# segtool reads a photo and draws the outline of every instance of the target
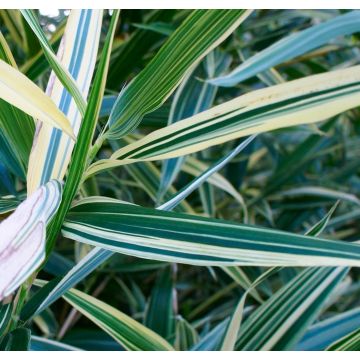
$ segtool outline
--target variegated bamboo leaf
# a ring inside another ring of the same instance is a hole
[[[67,68],[80,90],[83,97],[86,98],[88,93],[97,55],[102,21],[102,10],[90,10],[73,10],[69,16],[58,54],[58,58],[62,65]],[[74,144],[69,138],[65,136],[57,129],[45,124],[39,123],[37,128],[29,163],[29,170],[27,176],[28,193],[32,193],[37,187],[52,179],[62,180],[65,174],[71,155]],[[66,115],[69,120],[74,133],[77,135],[79,130],[82,118],[74,100],[56,76],[52,71],[47,88],[47,93],[59,108]]]
[[[310,236],[298,235],[280,231],[242,225],[225,221],[144,208],[139,206],[110,202],[97,202],[80,205],[73,208],[63,226],[63,235],[68,238],[104,248],[113,251],[138,257],[196,265],[230,266],[234,265],[267,266],[360,266],[360,244],[314,238]]]
[[[323,120],[352,108],[360,104],[360,66],[355,66],[347,69],[311,76],[251,92],[189,118],[178,122],[165,128],[153,132],[141,139],[115,152],[110,159],[98,161],[89,168],[87,175],[93,174],[120,165],[140,161],[150,161],[171,158],[195,152],[241,137],[287,127],[312,123]]]
[[[54,215],[61,201],[61,184],[53,180],[41,187],[35,192],[29,198],[19,205],[15,212],[3,221],[0,225],[1,240],[0,243],[0,300],[10,294],[26,280],[39,266],[45,258],[45,245],[46,225]]]
[[[120,94],[112,110],[109,120],[109,129],[105,135],[106,138],[119,138],[135,128],[139,123],[144,115],[158,108],[172,93],[190,69],[209,53],[213,49],[230,35],[248,16],[252,12],[249,10],[194,10],[170,37],[154,58],[146,67]]]

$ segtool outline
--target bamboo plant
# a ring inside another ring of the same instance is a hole
[[[34,10],[0,10],[0,350],[360,350],[360,252],[358,220],[360,215],[359,144],[360,67],[359,62],[360,11],[240,10],[85,10],[60,11],[52,18]]]

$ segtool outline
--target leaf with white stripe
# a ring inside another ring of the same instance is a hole
[[[59,61],[69,72],[74,79],[83,97],[87,97],[97,56],[102,20],[102,10],[84,9],[86,10],[72,10],[69,16],[58,54]],[[48,125],[39,123],[37,127],[29,162],[29,170],[27,176],[28,193],[32,193],[36,188],[52,179],[62,180],[66,172],[74,145],[72,141],[58,130]],[[68,118],[75,135],[78,134],[82,118],[75,101],[52,71],[47,88],[47,93],[59,108]]]
[[[7,328],[8,324],[11,319],[12,311],[12,303],[7,303],[9,304],[0,304],[0,338],[4,335],[5,331]]]
[[[44,32],[43,31],[33,10],[27,9],[22,9],[21,12],[24,18],[36,36],[44,52],[44,54],[53,70],[58,78],[66,88],[73,97],[82,115],[84,115],[86,107],[86,102],[83,97],[80,90],[76,84],[73,78],[67,69],[61,63],[57,58]]]
[[[194,10],[169,38],[149,64],[145,68],[120,94],[112,110],[109,120],[109,128],[104,138],[119,138],[134,129],[142,119],[144,115],[157,109],[173,92],[190,69],[209,53],[213,49],[227,38],[248,16],[252,12],[249,10]]]
[[[251,92],[189,118],[153,132],[139,140],[115,152],[110,159],[101,160],[93,164],[88,170],[87,176],[117,166],[138,161],[151,161],[171,158],[191,153],[241,137],[287,127],[318,122],[360,105],[360,65],[349,68],[311,76]]]
[[[0,225],[1,240],[0,243],[0,300],[10,294],[20,286],[40,265],[45,258],[45,246],[46,226],[56,212],[61,200],[61,186],[58,182],[53,180],[41,187],[22,203],[18,207],[15,212],[6,219]]]
[[[217,91],[217,87],[199,80],[203,78],[210,78],[222,73],[228,68],[231,58],[225,54],[217,51],[211,51],[195,70],[187,75],[175,93],[174,98],[172,102],[168,121],[168,125],[206,110],[211,107],[215,98]],[[184,161],[184,156],[163,161],[158,199],[161,201],[164,195],[177,176]]]
[[[348,268],[309,268],[304,270],[285,286],[282,288],[251,314],[243,324],[238,335],[236,346],[236,350],[247,350],[251,351],[260,350],[291,350],[294,345],[306,330],[307,326],[314,320],[325,302],[336,287],[342,281],[349,270]]]
[[[73,208],[68,215],[63,227],[63,235],[68,238],[129,255],[161,261],[167,261],[198,265],[209,265],[226,266],[237,265],[260,266],[360,266],[360,245],[356,243],[328,240],[251,226],[247,226],[225,221],[144,208],[127,204],[108,202],[85,203]]]

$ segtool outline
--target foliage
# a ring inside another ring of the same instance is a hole
[[[360,278],[359,220],[360,215],[359,140],[360,71],[359,60],[360,11],[320,10],[85,10],[61,11],[50,17],[33,10],[0,10],[0,332],[0,350],[359,350]]]

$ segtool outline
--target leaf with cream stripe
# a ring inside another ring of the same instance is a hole
[[[349,68],[311,76],[263,89],[253,91],[206,111],[151,133],[143,138],[115,152],[109,159],[101,160],[95,163],[88,169],[87,176],[116,166],[139,161],[151,161],[171,158],[195,152],[241,137],[287,127],[312,123],[323,120],[360,105],[360,65]]]
[[[66,67],[71,75],[74,79],[83,97],[86,98],[88,93],[97,55],[102,21],[102,10],[96,10],[87,9],[83,10],[72,10],[67,21],[65,32],[58,53],[58,57],[61,62],[62,66]],[[45,124],[38,124],[29,163],[29,170],[27,176],[28,193],[32,193],[39,186],[52,179],[62,180],[64,176],[68,166],[74,144],[69,138],[65,136],[57,129]],[[75,101],[56,76],[52,71],[47,88],[47,93],[59,108],[68,118],[76,136],[79,130],[82,118],[81,114],[76,105]]]
[[[234,265],[263,266],[360,266],[360,244],[328,240],[251,226],[247,226],[225,221],[144,208],[139,206],[104,201],[79,205],[74,207],[68,215],[63,227],[62,233],[65,237],[128,255],[162,261],[166,261],[197,265],[229,266]]]
[[[195,65],[213,49],[228,37],[250,14],[252,10],[194,10],[169,38],[149,64],[145,68],[120,94],[113,107],[109,120],[109,128],[104,138],[119,138],[129,132],[137,126],[145,114],[154,111],[169,97],[191,68]]]

